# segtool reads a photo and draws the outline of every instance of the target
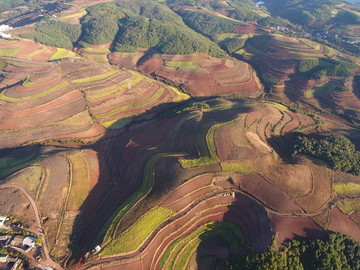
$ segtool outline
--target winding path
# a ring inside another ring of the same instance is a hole
[[[25,189],[24,187],[14,184],[4,184],[2,185],[1,185],[0,189],[9,188],[17,189],[18,190],[27,198],[30,203],[35,215],[36,220],[38,224],[38,231],[31,231],[34,233],[40,236],[42,243],[43,251],[45,258],[41,263],[47,266],[58,270],[62,270],[63,268],[57,263],[52,260],[49,255],[49,251],[46,243],[46,239],[40,218],[40,216],[38,208],[35,201],[33,199],[28,193]]]

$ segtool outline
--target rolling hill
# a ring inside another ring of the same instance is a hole
[[[360,237],[360,177],[359,173],[360,147],[360,58],[357,49],[358,5],[336,0],[312,1],[265,1],[259,4],[249,0],[204,1],[196,0],[147,0],[97,1],[76,0],[72,1],[0,1],[0,24],[10,24],[12,38],[0,38],[0,215],[10,218],[1,229],[1,235],[34,236],[36,246],[29,252],[16,253],[21,249],[7,246],[0,239],[0,254],[21,258],[26,266],[57,269],[338,269],[357,269]]]

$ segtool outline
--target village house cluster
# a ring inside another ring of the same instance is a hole
[[[8,217],[4,216],[0,216],[0,258],[0,269],[23,269],[24,258],[29,258],[39,260],[41,252],[41,245],[37,245],[37,237],[36,237],[27,231],[21,228],[21,223],[12,223],[12,220]],[[16,256],[17,253],[20,256]]]

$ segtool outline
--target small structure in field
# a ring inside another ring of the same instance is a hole
[[[96,254],[101,251],[101,249],[100,245],[97,245],[91,252],[92,254]]]
[[[12,235],[8,234],[1,234],[0,237],[0,247],[7,247],[11,241]]]
[[[3,32],[6,31],[14,29],[11,26],[3,24],[4,25],[0,25],[0,37],[3,38],[7,39],[12,37],[12,35],[11,34],[7,34]]]
[[[36,243],[36,238],[32,236],[26,236],[23,241],[22,244],[23,246],[26,250],[27,251],[31,250],[35,245]]]
[[[10,246],[14,247],[18,247],[21,248],[24,240],[25,239],[24,236],[20,235],[16,235],[13,239],[10,244]]]
[[[6,221],[10,219],[5,216],[0,216],[0,226],[4,226]]]

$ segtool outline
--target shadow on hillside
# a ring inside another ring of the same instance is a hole
[[[99,181],[89,195],[86,202],[80,209],[80,213],[74,225],[70,248],[74,255],[69,264],[84,260],[85,254],[101,243],[105,233],[103,229],[107,221],[121,204],[139,189],[143,181],[146,161],[156,153],[185,153],[189,152],[183,145],[176,142],[168,133],[171,127],[183,110],[194,102],[209,100],[214,100],[213,96],[176,103],[161,104],[135,117],[133,122],[118,130],[109,129],[106,135],[100,141],[90,145],[86,145],[81,148],[94,150],[98,153],[100,173]],[[201,121],[214,123],[219,122],[225,122],[235,119],[239,113],[246,113],[248,108],[238,108],[222,112],[211,112],[203,114]],[[154,185],[155,189],[148,196],[157,197],[156,193],[161,194],[169,192],[169,185],[162,186],[160,182],[166,180],[156,178]],[[144,213],[147,209],[140,205],[133,212],[137,217]],[[242,99],[236,102],[244,102]]]
[[[248,196],[237,191],[235,196],[236,200],[228,206],[228,211],[224,214],[223,219],[226,223],[231,223],[233,227],[230,230],[229,226],[222,226],[221,220],[216,226],[200,235],[201,242],[196,251],[196,262],[199,269],[226,269],[226,262],[231,256],[239,254],[245,254],[253,252],[266,252],[271,245],[273,234],[271,226],[271,222],[265,209],[254,200]],[[241,240],[234,227],[241,231],[243,242]],[[230,188],[228,196],[232,196],[232,192]]]
[[[37,162],[41,160],[43,155],[52,155],[63,151],[63,149],[54,148],[50,150],[46,150],[40,145],[27,145],[29,146],[24,146],[12,148],[6,148],[0,149],[0,185],[4,179],[15,172],[32,165]]]
[[[302,236],[297,234],[293,234],[293,239],[298,240],[308,240],[317,239],[326,240],[328,234],[332,232],[328,230],[323,230],[319,229],[319,230],[316,229],[304,228],[305,236]],[[286,242],[288,242],[292,239],[286,239],[285,243]]]

